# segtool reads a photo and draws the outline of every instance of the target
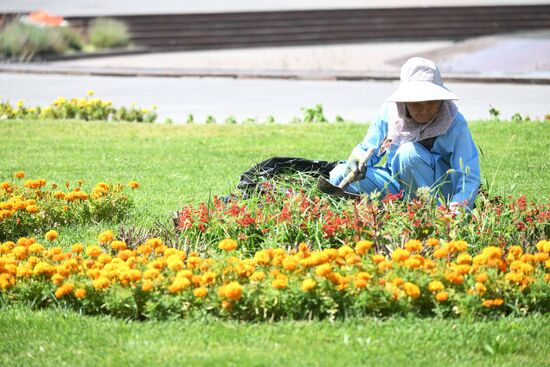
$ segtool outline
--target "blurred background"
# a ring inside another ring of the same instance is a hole
[[[449,87],[461,97],[460,105],[464,114],[474,119],[489,118],[489,108],[497,108],[503,118],[518,113],[542,117],[550,111],[550,1],[492,0],[419,1],[405,0],[383,1],[372,0],[262,1],[239,0],[231,2],[218,0],[196,1],[97,0],[49,1],[24,0],[12,1],[0,0],[0,99],[23,99],[39,104],[49,102],[60,95],[79,96],[93,88],[98,95],[120,103],[158,104],[159,116],[182,121],[190,112],[202,119],[206,116],[264,119],[271,115],[280,120],[289,120],[303,107],[322,104],[329,117],[340,116],[357,121],[371,120],[382,102],[397,87],[400,67],[410,56],[423,56],[437,63]]]

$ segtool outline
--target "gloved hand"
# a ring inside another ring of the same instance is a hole
[[[347,166],[346,173],[352,172],[356,172],[355,179],[361,179],[365,178],[366,170],[367,169],[366,164],[359,168],[359,163],[361,159],[365,154],[365,151],[356,146],[352,151],[350,155],[347,160]]]

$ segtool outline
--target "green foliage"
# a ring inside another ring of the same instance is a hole
[[[309,123],[324,123],[328,122],[328,120],[324,115],[323,108],[322,104],[317,104],[315,107],[309,108],[308,107],[302,108],[303,116],[302,118],[304,122]]]
[[[125,23],[118,20],[105,18],[97,18],[92,21],[88,29],[88,33],[91,44],[98,48],[111,48],[128,46],[130,42],[130,38],[128,29]]]
[[[38,57],[49,54],[58,54],[63,53],[69,50],[81,50],[83,45],[83,36],[76,30],[69,27],[41,27],[23,23],[19,20],[15,20],[8,24],[0,30],[0,58],[12,58],[21,61],[29,61]]]
[[[494,107],[492,106],[490,106],[489,112],[492,119],[496,121],[499,121],[500,111]]]

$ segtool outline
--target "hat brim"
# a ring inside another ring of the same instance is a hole
[[[386,101],[399,102],[415,102],[437,100],[458,100],[459,98],[453,93],[446,88],[433,83],[424,81],[409,81],[411,82],[401,83],[400,87]]]

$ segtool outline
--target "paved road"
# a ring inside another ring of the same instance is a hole
[[[248,117],[263,119],[272,114],[278,121],[284,122],[301,114],[300,107],[311,107],[318,103],[323,104],[326,116],[333,120],[337,114],[354,121],[369,121],[374,118],[380,105],[398,86],[398,82],[374,82],[313,81],[212,78],[131,78],[12,74],[0,74],[0,100],[9,100],[14,104],[19,98],[32,105],[50,103],[60,95],[68,98],[84,96],[88,90],[93,89],[99,98],[112,100],[115,106],[135,104],[141,107],[150,107],[155,103],[158,107],[160,122],[169,117],[177,122],[185,121],[187,114],[192,113],[197,121],[203,121],[209,113],[219,121],[233,114],[239,121]],[[463,114],[470,120],[488,118],[490,105],[499,109],[505,119],[517,112],[535,117],[542,117],[550,112],[550,86],[529,85],[450,83],[447,86],[462,98],[458,103]]]

